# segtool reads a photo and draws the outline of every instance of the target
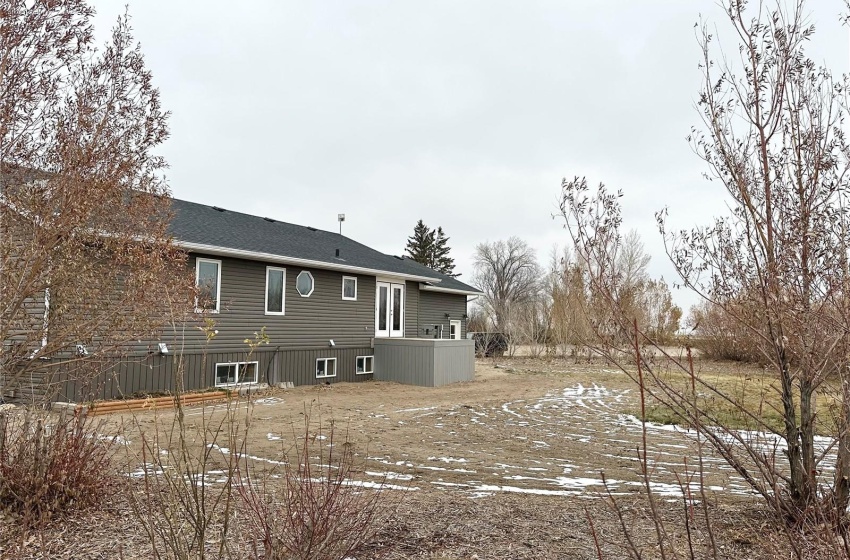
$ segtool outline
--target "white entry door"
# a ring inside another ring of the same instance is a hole
[[[404,311],[404,285],[385,282],[377,282],[376,305],[376,337],[403,337],[404,323],[403,317]]]
[[[461,337],[461,320],[450,320],[450,338],[452,339],[459,340]]]

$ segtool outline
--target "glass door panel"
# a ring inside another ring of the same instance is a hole
[[[404,286],[399,284],[392,284],[392,312],[391,310],[392,323],[390,336],[395,337],[403,337],[403,314],[404,292]]]
[[[389,337],[390,307],[389,303],[390,293],[390,284],[378,282],[377,285],[376,310],[376,337]]]

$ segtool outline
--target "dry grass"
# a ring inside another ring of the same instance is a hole
[[[376,525],[377,533],[355,557],[359,560],[382,557],[392,560],[511,559],[597,558],[584,509],[589,508],[605,558],[626,558],[618,522],[599,492],[591,489],[578,496],[501,492],[479,495],[466,485],[499,484],[523,489],[548,487],[542,480],[562,475],[561,469],[531,461],[560,457],[576,466],[571,476],[598,477],[603,469],[610,479],[629,480],[638,476],[630,432],[606,433],[610,425],[600,421],[597,414],[625,412],[635,409],[637,393],[630,379],[603,362],[576,365],[570,360],[541,360],[519,358],[501,360],[497,369],[489,359],[478,363],[476,381],[435,389],[381,383],[337,384],[320,391],[307,386],[263,395],[270,402],[256,404],[251,422],[250,454],[264,459],[264,466],[284,460],[285,451],[303,442],[289,426],[296,426],[302,439],[304,419],[299,412],[313,406],[313,414],[347,427],[354,455],[372,471],[387,471],[414,476],[409,485],[419,489],[406,492],[396,514]],[[101,507],[63,523],[49,523],[43,536],[20,549],[11,546],[20,540],[17,525],[0,515],[0,558],[151,558],[150,545],[124,494],[117,494]],[[787,557],[787,535],[771,524],[772,515],[758,501],[722,492],[709,493],[708,507],[714,521],[720,557],[762,560]],[[579,384],[589,387],[597,384],[625,397],[620,401],[606,400],[615,410],[577,406],[568,410],[583,414],[563,423],[552,422],[567,408],[533,410],[538,400]],[[618,500],[645,558],[653,558],[654,525],[641,487],[620,485]],[[232,512],[230,558],[255,558],[248,531],[253,515],[241,506]],[[660,498],[656,510],[665,519],[676,547],[684,547],[683,499]],[[760,373],[751,367],[703,361],[700,374],[744,380]],[[205,416],[199,407],[186,409],[190,429],[219,426],[208,414],[227,415],[225,407],[211,407]],[[151,435],[156,421],[170,427],[172,411],[138,416],[138,428]],[[268,489],[280,496],[286,487],[282,479],[265,479],[265,473],[257,479],[269,482]],[[584,429],[596,430],[591,441],[581,442],[572,434]],[[467,463],[443,463],[430,457],[466,457]],[[699,523],[691,525],[696,540],[707,538]],[[502,409],[505,402],[513,403],[511,410],[527,416],[523,420]],[[650,434],[650,448],[656,443],[685,443],[674,439],[657,440]],[[550,447],[537,449],[531,440],[545,438]],[[354,471],[356,480],[378,480],[363,472]],[[133,447],[141,445],[138,434],[127,433]],[[711,484],[725,484],[720,473],[715,471]],[[122,417],[106,416],[116,430]],[[378,496],[373,490],[359,488],[366,498]],[[144,480],[132,480],[128,486],[143,487]],[[514,473],[537,478],[513,480]],[[682,456],[692,457],[693,449],[682,449]],[[527,467],[546,467],[548,474]],[[314,437],[310,444],[329,443]],[[515,465],[509,471],[495,464]],[[228,458],[219,451],[218,462]]]
[[[710,424],[724,426],[730,429],[755,430],[767,429],[781,433],[784,428],[779,382],[775,375],[756,365],[705,360],[698,362],[697,378],[704,383],[713,387],[716,391],[697,386],[697,404],[706,419],[711,419]],[[837,434],[837,416],[839,412],[840,389],[836,382],[828,381],[816,392],[819,412],[818,435]],[[677,411],[649,396],[647,403],[647,421],[663,424],[683,424],[682,416]],[[690,394],[690,377],[679,370],[669,368],[658,375],[660,379],[673,385],[680,384],[683,394]],[[640,417],[638,408],[632,408],[627,411],[634,416]],[[652,390],[651,382],[647,380],[648,390]]]

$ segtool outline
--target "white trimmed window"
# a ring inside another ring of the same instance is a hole
[[[244,384],[257,383],[258,379],[258,362],[244,362],[216,363],[215,368],[215,386],[221,386]]]
[[[336,376],[336,358],[320,358],[316,360],[316,378],[327,378]]]
[[[373,366],[374,356],[358,356],[356,359],[356,375],[373,373]]]
[[[196,286],[198,290],[198,296],[196,299],[196,311],[202,311],[218,313],[220,308],[221,266],[221,261],[201,258],[196,258]]]
[[[307,271],[301,271],[296,278],[296,288],[299,294],[303,297],[308,297],[314,292],[314,279],[311,273]]]
[[[270,315],[285,315],[285,294],[286,272],[285,268],[271,267],[266,267],[266,287],[265,314]]]
[[[356,301],[357,299],[357,277],[343,276],[342,279],[342,299]]]

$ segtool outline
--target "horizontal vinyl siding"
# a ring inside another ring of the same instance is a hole
[[[467,330],[467,320],[462,318],[467,312],[467,299],[465,295],[460,295],[425,291],[419,290],[419,329],[416,337],[425,338],[431,338],[435,336],[434,325],[442,325],[444,338],[450,338],[450,320],[461,320],[461,338],[465,338]],[[450,314],[450,319],[446,318],[446,314]],[[426,335],[425,329],[429,331]]]
[[[419,313],[419,284],[416,282],[406,282],[405,293],[404,330],[405,328],[404,336],[414,338],[418,337]]]
[[[210,313],[204,316],[215,323],[213,329],[219,331],[206,347],[219,351],[235,351],[247,349],[246,339],[254,340],[254,334],[264,327],[269,340],[269,347],[285,349],[329,347],[330,339],[339,347],[369,347],[374,331],[375,277],[346,274],[357,278],[357,301],[342,300],[342,273],[317,269],[308,269],[300,267],[277,267],[286,269],[284,315],[265,315],[266,263],[236,259],[221,258],[221,284],[219,313]],[[303,270],[310,271],[314,280],[314,292],[308,297],[302,297],[295,288],[296,277]],[[197,329],[186,329],[186,350],[192,352],[204,350],[205,344],[203,333]],[[189,265],[194,268],[196,256],[191,256]]]

